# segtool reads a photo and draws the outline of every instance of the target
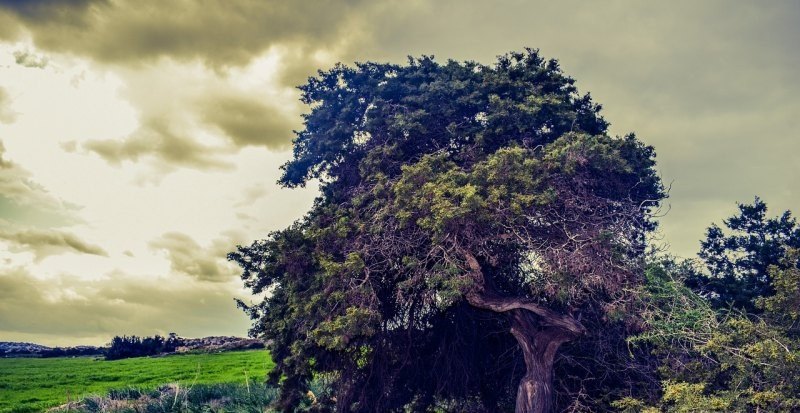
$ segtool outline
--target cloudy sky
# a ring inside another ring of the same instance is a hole
[[[705,227],[733,212],[736,203],[760,195],[774,211],[800,208],[800,48],[800,3],[735,1],[597,2],[418,0],[377,1],[185,0],[0,0],[0,341],[32,341],[50,345],[102,344],[116,334],[245,335],[249,320],[234,307],[233,297],[249,298],[238,282],[238,271],[223,258],[238,243],[248,243],[299,218],[310,207],[316,188],[287,190],[275,185],[279,166],[288,159],[293,129],[299,128],[302,108],[295,87],[319,68],[365,60],[403,62],[409,54],[490,63],[498,54],[530,46],[559,61],[581,88],[603,105],[614,134],[632,132],[657,149],[660,173],[671,188],[668,213],[662,220],[662,239],[677,255],[694,256]]]

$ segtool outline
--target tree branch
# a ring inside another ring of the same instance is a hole
[[[476,287],[471,291],[465,295],[467,302],[474,307],[497,312],[506,312],[517,309],[522,309],[530,311],[540,317],[543,321],[545,325],[562,328],[571,333],[577,336],[584,334],[587,330],[582,324],[570,316],[558,313],[536,303],[530,299],[514,297],[505,297],[493,296],[486,293],[485,288],[485,280],[482,269],[476,258],[471,252],[463,251],[472,276],[476,282]]]

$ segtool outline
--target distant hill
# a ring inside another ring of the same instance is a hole
[[[46,351],[51,350],[52,348],[45,346],[37,344],[24,342],[4,342],[0,341],[0,356],[5,356],[8,354],[18,354],[22,355],[29,354],[37,354]]]
[[[0,342],[0,357],[6,358],[13,357],[55,357],[78,356],[85,356],[102,355],[105,351],[105,347],[87,346],[63,347],[49,347],[33,343],[21,342]]]

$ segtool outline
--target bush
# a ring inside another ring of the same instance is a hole
[[[115,360],[136,357],[142,357],[174,352],[176,348],[182,344],[182,340],[173,333],[166,338],[156,335],[153,337],[145,337],[141,338],[134,335],[130,336],[115,336],[112,340],[110,346],[105,355],[105,360]]]
[[[105,355],[106,352],[104,348],[98,347],[82,346],[84,347],[64,347],[66,348],[58,347],[44,351],[40,353],[40,357],[45,358],[63,357],[94,356]]]

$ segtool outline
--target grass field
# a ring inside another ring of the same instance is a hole
[[[91,358],[59,358],[41,359],[19,358],[0,359],[0,413],[16,412],[36,412],[74,400],[93,394],[102,395],[110,390],[131,387],[151,389],[167,383],[198,384],[229,383],[244,383],[246,377],[252,382],[262,382],[266,373],[274,365],[266,350],[201,354],[176,355],[156,358],[137,358],[114,361],[104,361]]]

